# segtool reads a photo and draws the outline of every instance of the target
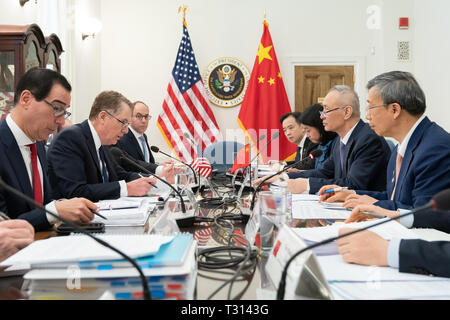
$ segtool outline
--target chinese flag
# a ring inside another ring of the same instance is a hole
[[[249,155],[249,150],[250,146],[251,145],[247,144],[239,150],[234,161],[232,168],[229,169],[229,172],[232,173],[238,169],[248,166],[249,166],[250,162]]]
[[[281,115],[291,111],[272,41],[268,27],[268,23],[264,20],[264,29],[256,58],[254,64],[249,83],[238,117],[238,122],[252,143],[259,140],[254,135],[260,136],[266,133],[266,138],[259,142],[259,146],[258,150],[262,149],[276,131],[279,130],[279,137],[271,142],[264,151],[262,150],[261,155],[265,163],[270,159],[277,160],[291,160],[296,152],[297,146],[289,142],[283,133],[282,127],[280,121]]]

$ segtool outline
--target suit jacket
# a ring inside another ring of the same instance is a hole
[[[397,187],[396,188],[393,201],[390,200],[395,183],[395,178],[397,149],[394,149],[389,162],[386,174],[386,192],[377,192],[357,191],[358,194],[366,194],[379,200],[376,205],[392,210],[403,208],[407,209],[424,205],[438,192],[445,189],[450,188],[450,134],[435,123],[425,117],[415,130],[412,135],[408,143],[399,174]]]
[[[108,170],[110,182],[104,183],[92,134],[87,120],[83,122],[70,127],[60,132],[55,140],[51,145],[48,152],[48,163],[50,182],[54,189],[54,196],[58,198],[63,198],[84,197],[94,202],[105,199],[115,199],[120,197],[120,189],[119,180],[131,181],[140,177],[137,173],[127,172],[114,161],[108,149],[104,147],[106,166]]]
[[[130,156],[136,160],[145,161],[144,155],[140,146],[140,141],[137,140],[135,136],[130,129],[127,134],[123,135],[119,140],[116,146],[120,148]],[[144,136],[146,143],[146,147],[148,151],[149,155],[149,165],[144,167],[152,169],[150,171],[154,173],[158,165],[156,164],[152,153],[150,149],[148,143],[147,136],[145,133]],[[125,169],[129,171],[133,171],[133,169],[130,169],[124,166]],[[117,159],[115,160],[119,160],[119,165],[121,160]]]
[[[34,198],[34,194],[22,155],[18,146],[15,137],[4,119],[0,124],[0,176],[5,183],[31,198]],[[46,230],[51,227],[44,212],[29,205],[22,199],[0,188],[0,210],[4,212],[13,219],[17,218],[26,220],[38,231]],[[52,201],[51,192],[47,170],[47,160],[43,143],[37,142],[36,144],[38,157],[41,164],[43,177],[44,205]]]
[[[399,251],[399,271],[404,272],[426,274],[432,274],[436,276],[450,277],[450,241],[436,241],[430,242],[419,239],[409,239],[407,240],[401,240]],[[429,228],[434,228],[445,232],[450,233],[450,212],[434,212],[432,211],[415,214],[413,227],[420,228],[420,227]]]
[[[296,156],[294,161],[291,161],[287,163],[288,165],[296,162],[307,157],[310,153],[318,147],[318,144],[313,143],[309,138],[306,138],[304,144],[301,154],[300,151],[300,147],[297,148],[297,151]],[[301,164],[297,164],[297,165],[293,167],[300,170],[304,170],[313,169],[315,166],[315,161],[311,161],[313,162],[309,162]]]
[[[321,169],[308,170],[300,173],[289,173],[289,178],[309,178],[310,193],[316,193],[323,185],[333,184],[344,186],[357,190],[362,189],[383,191],[386,187],[386,178],[385,174],[390,154],[390,149],[384,138],[379,136],[372,130],[368,124],[360,120],[353,131],[345,147],[344,162],[344,167],[341,171],[340,158],[339,138],[333,143],[331,155],[323,164]]]

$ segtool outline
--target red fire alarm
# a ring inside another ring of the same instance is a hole
[[[408,30],[409,28],[409,18],[407,17],[400,17],[399,20],[399,29],[404,30]]]

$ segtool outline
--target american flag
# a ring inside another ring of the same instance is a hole
[[[192,161],[191,165],[195,171],[199,172],[200,174],[206,178],[209,178],[212,172],[212,170],[211,166],[209,162],[206,158],[202,157],[199,157]]]
[[[220,132],[213,113],[208,103],[208,99],[194,54],[185,19],[183,22],[183,36],[178,51],[176,60],[167,89],[167,95],[163,103],[163,110],[159,116],[157,122],[158,127],[169,145],[181,160],[189,163],[198,158],[196,147],[183,134],[188,131],[203,151],[209,145],[219,140]]]

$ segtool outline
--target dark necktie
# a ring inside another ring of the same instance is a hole
[[[102,171],[103,181],[104,183],[109,182],[108,173],[106,165],[105,156],[103,147],[102,145],[99,149],[100,160],[102,165]]]
[[[344,164],[345,150],[345,145],[341,140],[340,143],[340,158],[341,170],[343,174],[344,172],[344,166],[345,168]]]
[[[144,158],[145,162],[149,162],[149,155],[147,145],[145,139],[145,138],[143,135],[139,137],[139,139],[141,142]]]
[[[32,171],[33,177],[34,199],[36,202],[42,205],[43,203],[43,195],[41,181],[39,172],[38,168],[37,153],[36,145],[34,144],[30,144],[26,146],[30,147],[31,153]]]
[[[297,149],[297,153],[295,161],[303,160],[302,159],[302,148],[299,146]]]

